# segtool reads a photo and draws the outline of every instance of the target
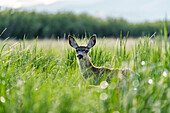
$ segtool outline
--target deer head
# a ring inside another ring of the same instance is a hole
[[[84,59],[88,57],[88,54],[90,50],[96,43],[96,35],[94,34],[90,39],[88,45],[86,46],[79,46],[74,38],[70,35],[68,36],[69,38],[69,42],[70,46],[74,48],[76,51],[76,55],[79,60],[82,59]]]

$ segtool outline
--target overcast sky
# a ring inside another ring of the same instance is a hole
[[[110,17],[121,18],[121,17],[131,22],[136,22],[153,21],[164,20],[166,14],[168,19],[169,19],[170,15],[170,0],[0,0],[0,6],[4,6],[14,8],[20,8],[22,7],[33,8],[36,10],[40,10],[40,5],[41,7],[41,11],[43,6],[45,11],[58,11],[56,10],[65,11],[71,11],[77,13],[88,13],[95,16],[100,17]]]
[[[57,1],[64,1],[62,0],[0,0],[0,4],[1,6],[5,6],[13,8],[17,8],[25,6],[30,6],[38,4],[48,4],[55,3]]]

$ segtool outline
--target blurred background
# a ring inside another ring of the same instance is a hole
[[[165,20],[167,21],[167,25],[168,31],[170,28],[170,23],[169,19],[170,11],[170,1],[168,0],[106,0],[0,0],[0,27],[1,39],[4,39],[8,37],[11,37],[15,39],[23,39],[24,36],[28,39],[32,39],[38,37],[39,39],[58,38],[62,38],[70,34],[80,38],[86,34],[88,35],[97,34],[98,37],[104,37],[117,38],[121,34],[125,37],[128,33],[130,38],[131,37],[135,38],[145,36],[150,36],[157,31],[157,35],[163,35],[163,29]]]

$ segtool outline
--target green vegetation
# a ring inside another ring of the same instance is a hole
[[[12,41],[3,40],[0,45],[1,49],[0,54],[0,113],[10,113],[14,112],[18,113],[22,112],[37,113],[91,113],[103,112],[112,113],[148,113],[152,112],[159,113],[168,113],[170,110],[170,90],[169,85],[170,81],[170,49],[169,42],[163,40],[159,37],[155,37],[140,39],[135,41],[127,40],[123,40],[117,41],[113,39],[97,39],[97,45],[91,50],[90,55],[92,61],[95,66],[104,66],[118,68],[129,67],[140,75],[128,76],[129,81],[126,79],[118,82],[116,76],[108,84],[103,82],[98,86],[93,86],[84,80],[82,77],[76,60],[75,51],[69,46],[67,41],[63,40],[55,41],[56,40],[46,41],[37,40],[33,41],[21,41],[17,44]],[[80,43],[87,41],[82,39]]]
[[[170,90],[169,86],[170,80],[170,42],[168,39],[167,34],[168,22],[165,22],[164,28],[164,32],[160,31],[160,35],[164,34],[164,40],[161,35],[156,37],[154,33],[151,37],[143,37],[142,39],[132,40],[124,37],[126,32],[130,32],[129,36],[139,36],[147,34],[152,34],[157,30],[158,34],[161,27],[161,22],[155,23],[132,24],[120,19],[121,20],[111,19],[103,20],[86,15],[75,15],[71,13],[66,13],[50,14],[30,12],[21,12],[9,10],[0,13],[0,26],[0,30],[6,32],[0,33],[0,38],[7,37],[8,35],[20,38],[25,34],[28,39],[35,36],[44,37],[52,37],[61,36],[65,33],[69,33],[77,35],[82,35],[87,29],[89,34],[96,33],[100,36],[119,36],[119,32],[123,32],[120,36],[120,40],[110,39],[109,38],[97,39],[97,45],[93,48],[89,54],[92,62],[95,66],[104,66],[112,68],[131,68],[137,75],[129,75],[120,82],[115,75],[112,80],[107,83],[104,78],[99,85],[90,84],[90,82],[83,79],[77,63],[75,52],[69,45],[67,40],[63,39],[39,40],[25,40],[25,38],[21,41],[10,40],[6,39],[0,42],[0,113],[9,113],[14,112],[19,113],[23,112],[36,113],[95,113],[148,113],[152,112],[157,113],[168,113],[170,110]],[[77,40],[81,44],[87,42],[88,34],[85,39]]]
[[[6,28],[7,28],[6,33],[5,31],[1,38],[5,39],[9,36],[14,38],[19,39],[23,38],[25,35],[29,38],[33,38],[38,36],[40,38],[46,38],[53,37],[55,38],[64,36],[64,34],[73,34],[80,37],[86,32],[88,34],[94,34],[94,33],[98,35],[98,37],[119,37],[121,31],[123,36],[126,36],[127,32],[129,32],[129,36],[132,37],[138,37],[147,35],[151,35],[155,32],[160,35],[161,34],[160,29],[163,29],[163,22],[160,21],[152,23],[147,22],[134,24],[135,23],[130,23],[123,19],[117,19],[109,18],[105,20],[84,14],[76,15],[72,13],[59,13],[55,14],[41,13],[31,12],[12,10],[6,10],[0,12],[0,31],[2,31]],[[167,26],[170,30],[170,22],[167,22]]]

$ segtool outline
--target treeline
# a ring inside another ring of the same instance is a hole
[[[36,37],[43,38],[48,38],[53,37],[55,38],[64,36],[64,34],[69,34],[73,35],[80,36],[80,37],[86,33],[91,35],[95,33],[96,34],[100,37],[106,36],[107,37],[119,37],[121,32],[124,37],[129,31],[129,36],[132,37],[138,37],[148,35],[146,36],[151,35],[155,32],[157,32],[157,34],[160,34],[162,28],[163,29],[164,24],[165,23],[160,21],[152,23],[147,23],[149,22],[134,24],[135,23],[130,23],[123,19],[115,19],[111,18],[105,19],[105,20],[84,14],[76,15],[72,13],[61,13],[53,14],[43,13],[31,12],[12,10],[6,10],[0,12],[0,33],[6,28],[7,28],[0,38],[13,37],[17,39],[21,39],[26,35],[27,39]],[[168,28],[170,28],[170,22],[168,22]]]

